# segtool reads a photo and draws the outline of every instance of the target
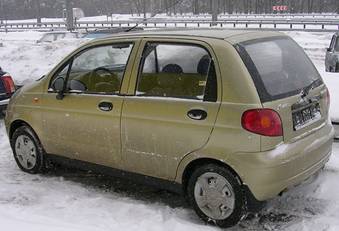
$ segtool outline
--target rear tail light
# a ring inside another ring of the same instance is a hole
[[[1,77],[4,86],[7,94],[11,94],[15,92],[15,86],[13,80],[11,76],[7,74],[5,74],[5,75]]]
[[[278,113],[275,111],[271,109],[254,109],[246,111],[245,111],[242,116],[242,124],[243,128],[253,133],[258,134],[265,136],[269,136],[274,137],[283,135],[283,131],[281,119]]]

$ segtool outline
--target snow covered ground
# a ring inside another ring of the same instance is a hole
[[[181,197],[161,190],[139,185],[126,181],[74,170],[56,169],[45,175],[29,175],[20,171],[14,162],[2,120],[0,122],[0,224],[2,230],[49,230],[53,231],[76,230],[106,231],[113,230],[219,230],[214,227],[204,225]],[[339,195],[337,191],[339,186],[339,143],[333,143],[333,156],[322,173],[310,184],[301,186],[290,191],[282,196],[269,201],[264,210],[259,214],[251,216],[231,230],[287,230],[291,231],[308,230],[339,230]],[[0,33],[0,43],[5,44],[0,49],[0,64],[3,68],[11,73],[18,83],[25,83],[34,80],[47,72],[69,52],[77,47],[83,41],[75,40],[64,40],[47,44],[35,44],[43,33],[37,32],[14,32],[8,34]],[[331,93],[331,116],[339,115],[339,84],[339,74],[324,73],[324,55],[332,34],[328,33],[285,32],[296,40],[306,51],[322,75]]]

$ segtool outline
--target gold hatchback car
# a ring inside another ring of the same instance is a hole
[[[179,30],[129,33],[91,41],[71,53],[48,74],[32,84],[19,89],[10,101],[5,122],[16,162],[23,171],[30,173],[41,173],[49,162],[59,162],[145,182],[178,192],[183,192],[199,216],[206,222],[212,222],[222,227],[229,227],[238,223],[247,210],[249,200],[263,201],[274,197],[305,180],[323,168],[331,153],[334,132],[328,115],[329,105],[329,93],[319,74],[310,60],[294,41],[282,33],[215,30]]]

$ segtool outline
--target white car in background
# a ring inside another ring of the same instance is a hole
[[[56,32],[48,32],[43,35],[37,42],[38,43],[44,43],[48,42],[49,43],[63,39],[77,39],[81,37],[79,34],[80,33],[74,32],[62,31],[58,31]]]
[[[325,68],[327,72],[339,72],[339,32],[337,32],[333,35],[329,48],[327,48],[326,56],[325,61]]]

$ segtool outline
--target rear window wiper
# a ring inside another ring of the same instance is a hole
[[[319,80],[320,79],[315,79],[317,80],[313,80],[310,84],[305,87],[301,89],[300,93],[302,98],[306,97],[309,93],[314,87],[315,85]]]

